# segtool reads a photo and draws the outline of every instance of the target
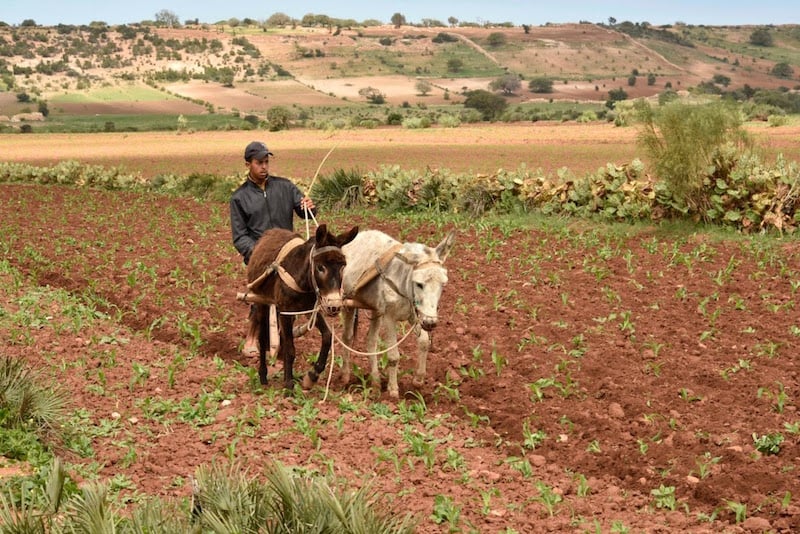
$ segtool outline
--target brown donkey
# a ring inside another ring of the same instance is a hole
[[[293,330],[295,314],[315,310],[332,317],[338,315],[342,308],[343,302],[341,288],[343,271],[346,261],[341,247],[354,239],[358,232],[357,225],[339,236],[329,232],[326,225],[322,224],[316,229],[315,236],[305,241],[295,233],[282,229],[271,229],[265,232],[256,244],[247,268],[248,293],[239,295],[239,299],[254,304],[254,312],[250,316],[251,326],[259,330],[259,378],[262,385],[267,383],[266,349],[269,345],[268,306],[274,304],[278,312],[279,338],[278,357],[282,359],[284,368],[284,387],[290,391],[294,388],[293,367],[295,352]],[[304,388],[311,388],[325,368],[332,343],[332,334],[325,321],[314,318],[314,322],[322,337],[322,343],[316,363],[304,378],[303,383]]]

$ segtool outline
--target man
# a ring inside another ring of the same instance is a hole
[[[270,228],[294,229],[293,212],[304,219],[316,215],[316,208],[314,203],[309,197],[304,195],[294,183],[286,178],[270,175],[269,170],[270,157],[274,155],[263,142],[253,141],[246,146],[244,154],[245,164],[248,170],[247,179],[232,194],[230,202],[230,217],[233,243],[238,252],[242,255],[245,265],[248,263],[254,246],[263,233]],[[243,353],[249,357],[258,353],[258,330],[250,327],[244,343]],[[272,343],[277,343],[277,320],[273,306],[270,315],[271,334],[270,339]],[[270,351],[274,352],[274,347],[270,347]]]

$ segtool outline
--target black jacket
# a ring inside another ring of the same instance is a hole
[[[304,219],[307,215],[300,204],[304,195],[295,184],[286,178],[269,176],[263,191],[248,178],[233,194],[230,201],[230,217],[233,243],[247,265],[256,242],[266,230],[273,228],[282,228],[293,231],[293,212]],[[316,210],[311,211],[316,215]]]

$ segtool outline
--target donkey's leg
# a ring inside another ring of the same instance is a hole
[[[426,377],[426,366],[427,358],[431,342],[430,341],[430,333],[417,325],[414,327],[417,332],[417,367],[413,381],[413,384],[418,387],[423,385]]]
[[[385,338],[387,343],[390,348],[387,353],[388,361],[388,384],[387,389],[391,398],[399,398],[398,375],[398,363],[400,358],[399,349],[397,346],[397,322],[387,318],[384,323],[386,334]]]
[[[268,309],[265,305],[255,304],[250,315],[251,327],[251,331],[257,331],[259,360],[259,380],[262,385],[266,385],[267,381],[268,369],[266,356],[267,348],[269,345],[269,330],[267,322],[267,317]]]
[[[284,387],[287,394],[291,393],[294,388],[293,366],[295,358],[295,350],[293,334],[294,315],[281,315],[279,312],[279,332],[280,340],[278,348],[278,356],[282,359],[284,368]]]
[[[350,347],[352,347],[354,336],[354,328],[355,312],[354,308],[345,307],[342,311],[343,328],[342,341],[344,345],[342,358],[343,358],[341,377],[344,384],[349,384],[351,376]]]
[[[318,381],[319,377],[324,371],[326,367],[328,358],[332,344],[332,335],[331,331],[323,317],[317,316],[315,320],[315,324],[320,333],[322,339],[321,346],[317,360],[314,365],[304,377],[303,382],[303,387],[307,389],[311,388]]]
[[[377,349],[382,320],[383,322],[383,317],[373,312],[370,318],[370,322],[366,338],[366,351],[369,355],[371,379],[374,386],[380,387],[381,382],[380,373],[378,366]]]

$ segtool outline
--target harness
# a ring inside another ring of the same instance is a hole
[[[400,296],[406,299],[412,306],[416,315],[416,302],[412,295],[406,295],[402,289],[390,278],[386,274],[386,270],[393,259],[397,258],[409,266],[411,271],[418,270],[433,265],[442,265],[443,261],[430,259],[417,264],[415,264],[399,252],[403,245],[398,243],[385,252],[367,269],[361,274],[353,288],[344,298],[351,298],[359,292],[365,286],[379,276],[380,276],[387,285]]]
[[[306,293],[310,292],[302,289],[292,275],[285,269],[281,263],[290,252],[296,248],[304,244],[304,240],[298,237],[294,237],[282,246],[272,264],[255,280],[247,285],[247,289],[251,289],[276,272],[282,282],[295,292],[302,293]],[[340,250],[340,248],[335,246],[327,246],[319,248],[313,245],[309,259],[311,266],[312,274],[311,278],[314,292],[318,294],[319,290],[316,284],[316,280],[313,275],[314,261],[318,256],[331,251]]]

